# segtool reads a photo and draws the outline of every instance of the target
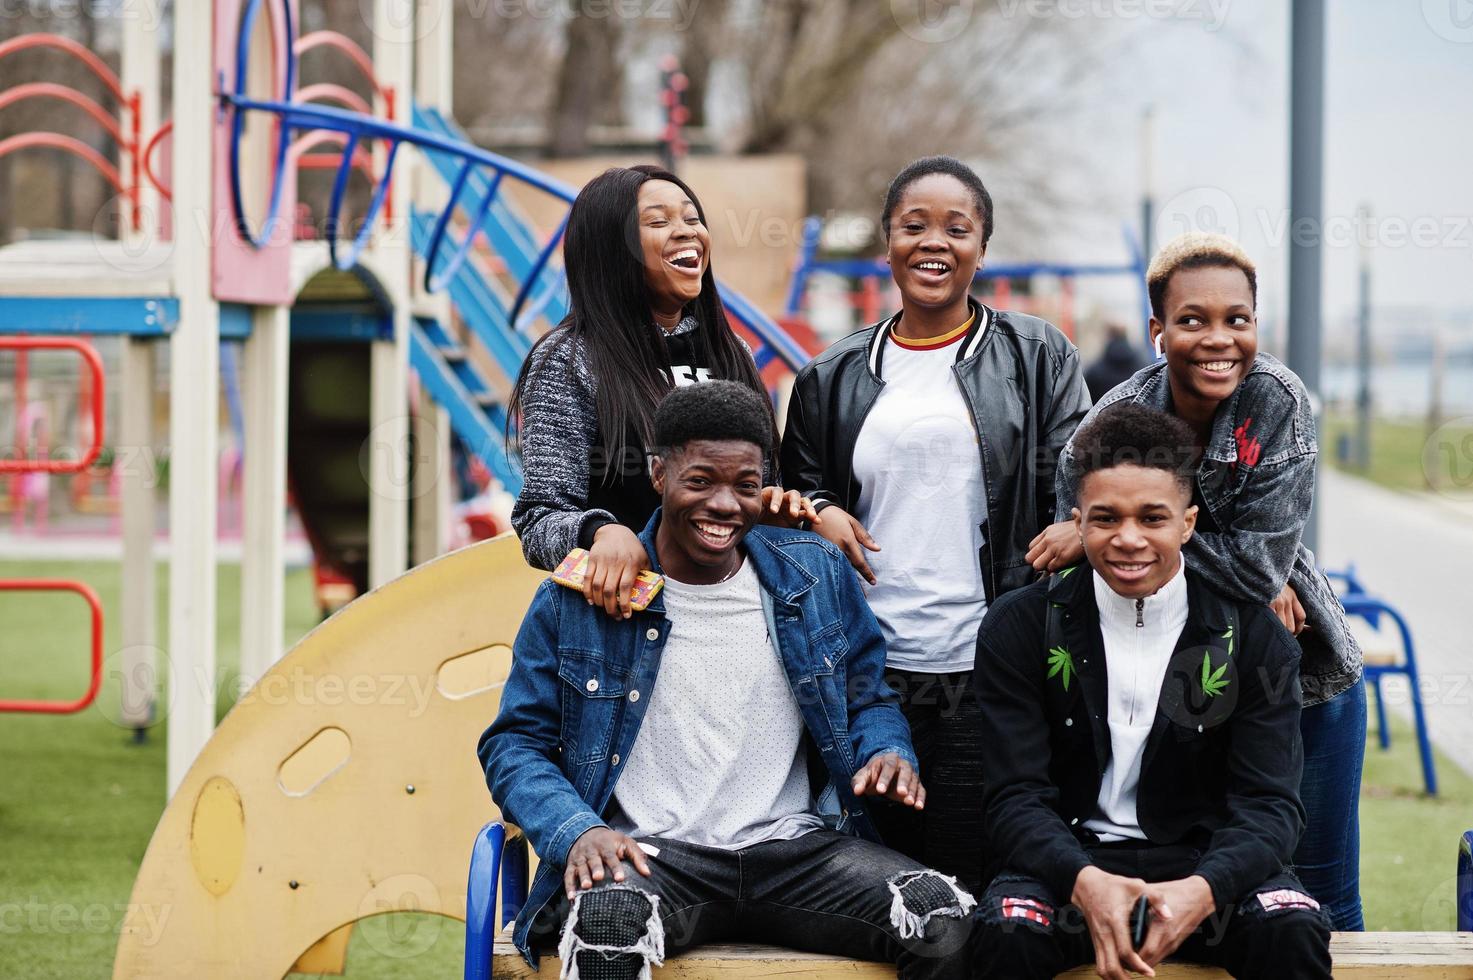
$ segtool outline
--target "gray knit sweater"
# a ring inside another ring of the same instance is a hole
[[[642,448],[636,444],[618,461],[607,460],[597,415],[597,386],[582,342],[552,335],[532,352],[521,407],[521,447],[524,484],[510,517],[529,565],[550,571],[575,547],[590,547],[596,530],[608,523],[622,523],[639,532],[659,503],[649,482],[647,461]],[[676,386],[709,379],[709,365],[699,363],[699,346],[691,342],[699,322],[689,315],[665,336],[673,358],[669,375]]]

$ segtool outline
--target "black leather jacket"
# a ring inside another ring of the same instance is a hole
[[[1054,476],[1058,455],[1091,405],[1081,372],[1077,349],[1057,328],[1034,316],[997,311],[972,303],[977,322],[959,345],[954,371],[978,432],[979,460],[987,492],[987,518],[980,558],[988,604],[1036,577],[1024,558],[1031,540],[1053,520],[1055,504]],[[822,507],[834,503],[853,513],[862,488],[852,471],[853,449],[860,430],[884,383],[882,379],[884,341],[901,315],[857,332],[833,345],[799,372],[793,388],[781,450],[781,468],[785,488],[798,489]]]

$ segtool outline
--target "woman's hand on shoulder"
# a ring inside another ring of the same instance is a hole
[[[1033,539],[1025,558],[1036,571],[1051,573],[1077,563],[1084,557],[1083,545],[1074,521],[1062,521],[1049,526]]]
[[[650,568],[648,553],[637,535],[629,527],[611,522],[599,528],[595,533],[593,544],[590,550],[583,592],[588,603],[602,606],[609,616],[626,619],[630,618],[633,586],[639,573]]]
[[[759,523],[767,525],[796,528],[805,520],[816,530],[823,522],[812,501],[796,490],[784,490],[776,485],[762,488],[762,507]]]
[[[840,507],[834,505],[823,509],[823,522],[813,527],[816,532],[838,548],[850,562],[861,577],[871,585],[876,584],[877,580],[865,557],[865,550],[876,552],[881,550],[880,545],[874,541],[862,523]]]

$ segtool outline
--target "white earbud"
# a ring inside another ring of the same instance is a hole
[[[1164,354],[1160,337],[1158,336],[1153,341],[1154,350],[1157,357],[1164,357]]]

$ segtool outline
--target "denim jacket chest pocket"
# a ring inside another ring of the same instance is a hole
[[[849,651],[847,640],[842,623],[833,622],[809,637],[809,643],[812,666],[815,674],[842,672],[843,662]]]
[[[562,723],[561,735],[565,756],[576,766],[600,761],[608,756],[613,738],[617,716],[628,682],[628,674],[623,668],[596,655],[580,651],[560,652],[558,673],[561,681]]]

